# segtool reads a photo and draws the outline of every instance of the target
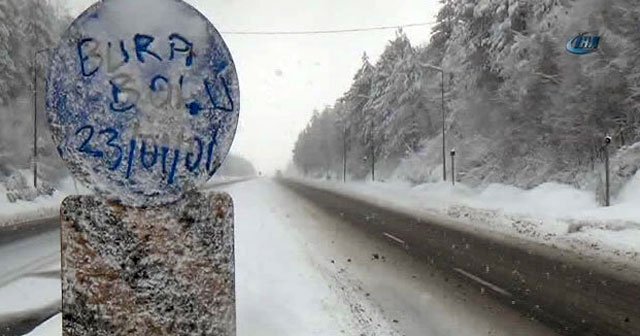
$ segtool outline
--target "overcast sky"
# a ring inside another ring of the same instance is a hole
[[[271,173],[286,166],[291,159],[293,146],[299,133],[306,125],[315,109],[321,109],[326,105],[330,105],[348,89],[354,75],[361,63],[362,52],[366,52],[373,63],[377,59],[387,42],[395,36],[394,30],[386,30],[327,35],[279,36],[253,36],[223,35],[234,59],[239,74],[241,98],[240,120],[232,151],[247,158],[262,172]],[[377,26],[392,26],[403,24],[434,21],[439,7],[439,0],[214,0],[186,0],[208,17],[219,31],[296,31],[357,28]],[[425,43],[429,40],[431,26],[406,28],[405,31],[414,45]],[[75,17],[95,1],[89,0],[63,0]]]

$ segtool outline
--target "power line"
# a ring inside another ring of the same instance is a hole
[[[359,32],[396,29],[421,26],[426,26],[437,23],[435,22],[424,22],[422,23],[417,23],[403,24],[392,26],[381,26],[358,28],[342,29],[320,30],[298,31],[224,31],[220,34],[229,35],[307,35],[330,34],[334,34]]]

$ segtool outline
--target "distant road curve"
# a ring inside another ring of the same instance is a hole
[[[326,211],[373,236],[386,241],[427,263],[431,263],[442,271],[465,280],[482,288],[504,304],[515,307],[524,315],[542,322],[562,335],[610,335],[621,336],[640,335],[640,279],[623,272],[607,271],[592,265],[596,264],[576,254],[529,242],[512,239],[503,240],[436,222],[394,210],[384,209],[363,200],[358,200],[329,190],[292,180],[280,179],[281,183]]]

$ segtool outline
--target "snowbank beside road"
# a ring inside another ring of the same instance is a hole
[[[79,183],[74,183],[73,179],[69,177],[61,182],[56,191],[50,196],[45,195],[37,197],[34,201],[26,201],[20,200],[14,203],[10,202],[6,196],[7,190],[0,184],[0,227],[9,226],[25,222],[30,221],[57,216],[59,212],[61,202],[69,195],[74,194],[85,194],[91,192]]]
[[[58,216],[61,202],[69,195],[80,194],[88,194],[92,192],[79,183],[74,183],[72,178],[69,177],[62,182],[52,196],[39,196],[33,201],[18,201],[12,204],[5,195],[7,191],[0,183],[0,228],[30,221],[46,218]],[[226,184],[244,181],[253,177],[234,177],[216,176],[206,183],[202,188],[210,188],[215,187],[220,184]]]
[[[51,196],[41,196],[32,201],[18,201],[14,203],[9,202],[7,198],[0,191],[0,227],[14,225],[23,222],[31,221],[43,218],[56,216],[59,211],[60,204],[68,194],[57,191]]]
[[[12,315],[17,316],[18,314],[36,310],[60,302],[61,284],[59,276],[55,275],[49,278],[41,277],[28,277],[12,282],[6,286],[0,288],[0,297],[2,297],[2,302],[0,302],[0,316],[7,315]]]
[[[255,178],[255,176],[218,176],[216,175],[210,179],[203,187],[203,189],[212,188],[218,186],[216,185],[224,184],[228,184],[240,182]]]
[[[31,332],[24,336],[54,336],[61,335],[62,325],[62,314],[57,314],[35,329]]]
[[[525,190],[505,185],[493,184],[483,188],[474,189],[461,184],[454,186],[448,183],[431,183],[414,186],[400,182],[352,182],[345,184],[337,182],[314,180],[298,180],[323,188],[377,204],[399,207],[407,211],[423,211],[453,219],[465,225],[484,228],[488,231],[492,231],[600,257],[611,258],[625,262],[638,261],[640,249],[640,174],[637,174],[623,189],[610,208],[599,206],[593,194],[567,185],[547,183],[530,190]]]

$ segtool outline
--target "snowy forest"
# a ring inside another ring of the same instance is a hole
[[[30,168],[32,157],[34,113],[34,63],[38,76],[37,81],[38,99],[37,103],[38,113],[38,129],[40,173],[43,180],[55,182],[67,174],[57,154],[46,125],[44,106],[44,83],[46,75],[47,51],[55,45],[62,31],[71,20],[66,11],[56,3],[43,0],[0,0],[0,182],[9,178],[20,180],[17,171]]]
[[[450,165],[449,150],[456,148],[456,178],[472,186],[498,182],[529,188],[551,180],[586,188],[600,188],[605,135],[610,135],[613,140],[608,149],[612,157],[614,188],[636,173],[640,164],[640,146],[632,146],[640,140],[640,8],[635,0],[443,0],[429,44],[414,47],[400,30],[375,63],[365,56],[349,90],[332,105],[315,112],[307,127],[300,134],[294,149],[293,161],[298,171],[309,176],[340,179],[343,173],[343,152],[346,152],[347,177],[351,179],[371,179],[371,164],[375,165],[376,179],[400,179],[418,183],[442,180],[442,130],[441,73],[432,66],[444,69],[446,148],[447,164]],[[601,35],[600,49],[591,55],[577,56],[567,52],[564,47],[570,39],[584,31]]]

